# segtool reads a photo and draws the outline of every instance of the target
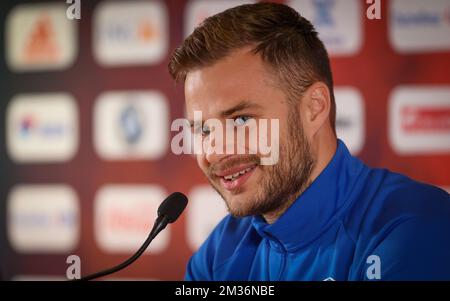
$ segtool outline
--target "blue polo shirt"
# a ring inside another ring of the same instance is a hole
[[[260,215],[238,218],[228,215],[220,222],[200,248],[191,258],[187,267],[186,280],[334,280],[450,280],[450,197],[448,193],[436,187],[414,181],[407,177],[387,170],[370,168],[351,155],[342,141],[338,140],[337,150],[329,164],[314,181],[275,223],[268,225]]]

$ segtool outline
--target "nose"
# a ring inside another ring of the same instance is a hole
[[[219,137],[212,136],[213,141],[209,141],[206,146],[205,149],[206,160],[211,164],[214,164],[234,155],[236,155],[235,150],[235,146],[234,135],[230,135],[225,133],[222,137],[218,136]]]
[[[228,157],[232,156],[232,154],[227,154],[224,150],[220,151],[220,149],[212,147],[207,147],[205,151],[205,157],[209,164],[215,164]]]

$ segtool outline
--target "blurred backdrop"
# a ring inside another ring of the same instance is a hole
[[[181,218],[158,237],[147,252],[133,265],[110,279],[150,279],[173,280],[181,279],[188,259],[226,212],[224,204],[208,185],[191,155],[174,155],[170,149],[171,138],[177,133],[170,131],[171,121],[184,115],[183,85],[175,85],[166,70],[170,53],[205,17],[247,1],[224,0],[110,1],[80,0],[80,20],[67,18],[76,15],[76,9],[62,0],[48,1],[16,1],[2,0],[0,6],[0,119],[0,229],[1,247],[0,266],[4,279],[64,279],[67,267],[66,258],[73,254],[81,258],[81,273],[85,274],[117,264],[128,257],[141,245],[153,223],[159,203],[172,191],[181,191],[191,199],[188,208]],[[300,0],[280,1],[292,6],[315,24],[330,53],[334,74],[337,103],[337,132],[353,153],[373,167],[384,167],[447,189],[450,185],[450,0],[381,0],[380,19],[368,19],[366,0]]]

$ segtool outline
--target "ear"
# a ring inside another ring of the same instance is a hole
[[[307,89],[301,101],[301,108],[300,112],[303,112],[302,120],[306,135],[310,138],[314,137],[317,133],[324,125],[329,124],[329,117],[331,106],[331,99],[330,92],[326,84],[322,82],[316,82]]]

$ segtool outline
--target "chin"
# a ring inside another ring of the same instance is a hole
[[[225,202],[227,207],[230,214],[237,217],[242,217],[247,216],[252,214],[250,211],[254,204],[250,204],[251,202],[255,202],[255,196],[259,195],[259,190],[258,181],[261,177],[259,168],[256,168],[254,172],[248,180],[240,187],[236,189],[230,190],[226,189],[222,184],[220,180],[216,178],[213,180],[209,179],[211,184],[215,189],[222,197]]]
[[[242,217],[250,215],[251,215],[249,211],[249,210],[252,206],[248,203],[254,201],[252,198],[247,191],[247,192],[238,194],[236,195],[232,195],[228,193],[228,195],[225,195],[225,201],[227,205],[229,213],[234,216],[238,217]]]

